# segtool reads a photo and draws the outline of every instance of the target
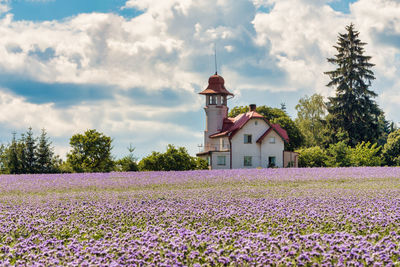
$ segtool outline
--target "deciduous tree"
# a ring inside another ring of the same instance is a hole
[[[70,140],[70,144],[72,149],[67,155],[67,162],[72,168],[75,172],[108,172],[112,170],[114,163],[111,155],[112,145],[112,139],[104,134],[92,129],[93,130],[88,130],[83,134],[77,134],[72,136]]]
[[[206,161],[201,159],[190,156],[187,151],[185,147],[180,147],[176,148],[174,145],[169,144],[165,153],[155,152],[154,151],[148,156],[142,159],[139,163],[139,169],[143,171],[180,171],[200,169],[206,169],[208,165]]]
[[[314,94],[310,97],[306,96],[300,99],[298,103],[295,108],[297,111],[297,117],[295,123],[302,133],[304,137],[304,145],[308,147],[319,146],[323,144],[324,137],[323,134],[325,126],[325,117],[327,112],[326,107],[323,96],[318,94]]]
[[[397,130],[389,134],[387,141],[387,142],[384,146],[382,153],[386,164],[400,166],[400,129]]]

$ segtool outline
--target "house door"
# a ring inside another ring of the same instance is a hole
[[[268,157],[268,163],[267,167],[269,168],[276,167],[276,157],[272,156]]]

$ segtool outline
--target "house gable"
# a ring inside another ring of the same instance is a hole
[[[262,118],[254,118],[249,120],[239,129],[231,136],[232,156],[232,163],[235,168],[252,168],[260,166],[260,145],[256,142],[259,137],[270,127],[266,121]],[[252,166],[244,166],[244,157],[252,157]],[[245,135],[251,135],[251,142],[247,143],[245,139]]]
[[[281,128],[279,124],[271,124],[271,127],[265,131],[265,132],[257,141],[257,143],[262,143],[263,139],[269,135],[272,131],[276,133],[283,141],[289,143],[289,138],[286,131],[285,130]]]

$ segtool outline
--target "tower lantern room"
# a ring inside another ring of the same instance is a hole
[[[223,77],[216,73],[210,77],[208,81],[208,87],[200,93],[198,93],[205,96],[206,103],[204,108],[206,113],[206,119],[205,138],[204,142],[206,147],[210,145],[211,141],[209,136],[222,130],[223,123],[224,119],[228,117],[228,110],[227,101],[229,96],[233,97],[233,94],[228,91],[225,87]]]

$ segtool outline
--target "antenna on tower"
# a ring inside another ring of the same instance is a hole
[[[217,72],[217,56],[216,43],[214,43],[214,49],[215,63],[215,75],[219,74]]]

